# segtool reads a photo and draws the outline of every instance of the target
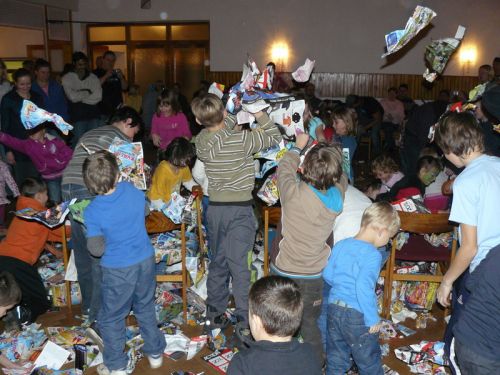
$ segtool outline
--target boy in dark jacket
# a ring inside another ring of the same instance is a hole
[[[311,345],[306,343],[302,344],[292,337],[300,326],[303,308],[302,298],[297,284],[290,279],[278,276],[269,276],[258,280],[252,287],[249,294],[249,303],[250,311],[249,319],[251,331],[255,341],[248,350],[239,351],[233,358],[228,369],[227,375],[251,375],[255,374],[264,375],[284,374],[291,375],[321,375],[321,367]]]

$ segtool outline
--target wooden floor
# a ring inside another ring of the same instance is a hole
[[[433,322],[429,321],[426,329],[417,330],[417,333],[409,337],[403,338],[395,338],[388,341],[391,349],[389,356],[383,358],[383,362],[394,370],[398,371],[401,375],[410,373],[408,367],[401,361],[395,358],[393,349],[402,346],[417,343],[423,340],[442,340],[445,327],[442,310],[435,308],[432,314],[437,318],[437,322]],[[164,358],[164,364],[160,369],[152,370],[149,366],[147,359],[142,359],[136,368],[134,374],[170,374],[175,371],[190,371],[196,373],[204,372],[207,375],[218,374],[215,370],[210,367],[201,357],[211,352],[205,347],[195,358],[189,361],[184,360],[174,361],[168,358]],[[73,314],[78,313],[79,309],[75,306],[71,315],[65,307],[61,311],[46,313],[37,320],[45,327],[54,326],[66,326],[77,325],[81,322],[73,318]],[[182,329],[185,334],[191,337],[201,334],[201,327],[195,327],[183,326]],[[414,320],[407,319],[403,324],[408,327],[416,330]],[[86,374],[91,375],[97,374],[95,367],[86,371]]]

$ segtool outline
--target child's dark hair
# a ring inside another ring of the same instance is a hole
[[[20,302],[22,295],[21,289],[13,276],[9,272],[3,271],[0,274],[0,306],[5,307],[18,304]]]
[[[31,72],[28,70],[24,68],[20,68],[15,71],[12,76],[13,80],[16,82],[21,78],[27,76],[31,78]]]
[[[484,136],[481,128],[473,114],[465,112],[460,113],[450,112],[442,117],[435,129],[435,135],[434,139],[445,155],[452,153],[459,157],[466,156],[474,151],[484,152]]]
[[[382,185],[380,180],[372,177],[373,178],[368,178],[360,182],[358,186],[356,186],[359,190],[366,194],[370,189],[374,190],[378,190],[381,188],[381,184]]]
[[[143,124],[142,118],[137,111],[133,108],[129,106],[122,106],[114,111],[114,112],[109,119],[108,123],[111,124],[131,119],[130,127],[132,128],[137,127],[141,128]]]
[[[117,179],[119,175],[119,167],[115,156],[111,153],[105,150],[100,150],[91,155],[86,158],[83,164],[83,178],[86,186],[90,193],[96,195],[102,195],[107,193],[115,187]]]
[[[249,309],[250,313],[260,318],[267,334],[282,337],[293,336],[300,326],[303,312],[303,302],[299,288],[295,282],[291,279],[279,276],[268,276],[260,279],[254,283],[249,292]]]
[[[417,169],[416,171],[417,173],[423,169],[427,170],[434,169],[442,170],[442,164],[439,159],[429,155],[425,155],[425,156],[420,157],[417,162]]]
[[[27,177],[23,182],[21,186],[21,195],[25,197],[34,198],[37,193],[42,193],[47,191],[47,187],[46,183],[42,180],[37,178]]]
[[[171,164],[176,167],[182,168],[191,165],[195,156],[195,152],[193,144],[185,138],[181,137],[177,137],[172,140],[164,151],[160,155],[161,160],[166,160]]]
[[[169,89],[165,89],[157,99],[157,110],[156,112],[157,116],[160,116],[160,112],[159,108],[160,104],[167,104],[171,106],[173,114],[177,114],[177,113],[181,112],[181,107],[179,102],[177,93],[173,90]]]
[[[87,62],[89,61],[87,55],[84,53],[80,51],[76,51],[78,52],[74,52],[72,56],[72,60],[73,64],[76,64],[78,61],[83,60]]]
[[[40,58],[39,58],[35,60],[34,70],[37,71],[41,68],[42,68],[46,67],[50,69],[51,67],[49,62],[44,59]]]
[[[342,166],[343,156],[339,147],[322,142],[319,142],[316,146],[312,147],[305,157],[302,166],[302,180],[319,190],[326,190],[335,185],[340,179],[343,173]]]

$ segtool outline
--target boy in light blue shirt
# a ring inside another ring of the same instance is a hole
[[[440,304],[446,307],[450,305],[450,295],[452,291],[452,303],[453,311],[445,333],[445,352],[450,358],[452,374],[459,373],[450,349],[453,336],[453,327],[459,320],[470,293],[465,286],[469,276],[487,255],[489,251],[500,243],[500,226],[498,222],[498,213],[500,206],[500,158],[484,154],[484,135],[481,127],[473,115],[466,112],[461,113],[450,113],[441,119],[435,130],[435,141],[442,150],[446,158],[458,168],[466,167],[453,182],[453,200],[449,220],[460,224],[460,246],[455,257],[451,263],[437,291],[437,299]]]
[[[328,299],[327,348],[327,375],[340,374],[346,373],[351,368],[351,355],[361,374],[383,374],[380,349],[378,341],[378,332],[380,328],[380,319],[378,315],[375,285],[380,272],[382,257],[377,248],[385,246],[396,233],[400,225],[399,217],[397,212],[388,202],[378,202],[371,205],[364,211],[361,222],[361,228],[355,237],[345,239],[337,243],[333,249],[327,265],[323,272],[323,278],[331,287]]]

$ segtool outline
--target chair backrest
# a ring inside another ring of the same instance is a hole
[[[413,213],[398,211],[401,222],[401,226],[400,227],[401,231],[420,234],[441,233],[453,231],[454,227],[449,221],[449,214],[447,213],[428,214],[424,213]]]
[[[178,224],[175,224],[169,219],[161,212],[157,211],[152,211],[146,218],[146,229],[148,234],[161,233],[171,231],[175,229],[179,229],[182,227]]]
[[[281,220],[281,207],[273,206],[271,207],[263,207],[263,214],[264,216],[267,211],[268,215],[269,225],[273,226],[277,226],[278,224]]]

